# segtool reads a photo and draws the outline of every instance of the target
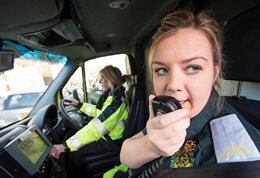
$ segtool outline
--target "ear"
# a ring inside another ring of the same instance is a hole
[[[219,75],[220,71],[220,67],[221,66],[217,65],[215,66],[214,67],[214,79],[213,83],[215,83]]]
[[[113,85],[109,80],[107,80],[108,84],[108,87],[112,89],[113,89],[114,86]]]

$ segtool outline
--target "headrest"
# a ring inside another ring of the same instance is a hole
[[[252,9],[233,18],[227,23],[224,34],[225,35],[224,52],[224,57],[227,62],[226,69],[226,79],[233,80],[245,81],[260,82],[260,67],[259,69],[260,63],[260,24],[258,23],[260,20],[260,7],[255,7],[257,8]]]

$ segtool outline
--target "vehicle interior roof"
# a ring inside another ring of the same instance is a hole
[[[214,11],[218,20],[230,29],[238,31],[235,35],[231,36],[228,45],[230,46],[226,52],[231,56],[229,60],[236,58],[237,61],[242,61],[237,59],[238,54],[234,56],[233,54],[235,50],[229,50],[238,43],[234,39],[240,39],[244,32],[244,28],[233,28],[229,24],[242,14],[247,17],[256,16],[254,20],[259,21],[260,13],[259,8],[260,0],[220,0],[216,1],[212,0],[124,0],[98,0],[94,1],[84,0],[41,0],[37,1],[31,0],[27,0],[21,1],[17,0],[15,1],[2,1],[0,8],[0,39],[8,39],[23,44],[28,47],[42,50],[67,56],[71,59],[86,59],[113,53],[120,53],[124,52],[135,56],[137,52],[137,47],[147,41],[163,17],[170,12],[178,8],[188,8],[197,11],[203,9],[209,9]],[[255,67],[260,61],[255,59],[258,57],[257,50],[251,51],[254,55],[251,65]],[[245,21],[244,26],[248,26],[259,29],[259,25],[253,22]],[[232,76],[230,74],[229,79],[236,79],[242,77],[238,75]],[[253,81],[260,81],[259,76],[252,78]],[[252,13],[245,13],[251,9],[257,9]],[[237,68],[234,72],[238,74],[241,69]],[[256,36],[253,32],[251,36]],[[248,80],[248,77],[243,78]],[[257,40],[255,40],[254,46]],[[242,49],[243,47],[237,48]]]

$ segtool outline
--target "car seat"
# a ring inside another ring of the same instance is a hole
[[[131,105],[130,105],[128,118],[125,123],[125,129],[123,135],[122,140],[119,142],[112,141],[110,140],[107,142],[104,141],[105,146],[108,147],[108,151],[101,154],[99,154],[82,158],[82,163],[85,165],[86,169],[87,174],[88,172],[88,177],[95,178],[102,177],[103,174],[110,169],[117,165],[121,164],[119,156],[122,142],[127,138],[128,138],[134,135],[140,131],[145,127],[146,119],[145,107],[144,102],[145,102],[144,97],[144,88],[143,81],[137,81],[139,82],[134,83],[129,87],[130,89],[128,93],[128,97],[131,98]]]
[[[259,51],[260,41],[260,37],[258,34],[260,30],[260,26],[255,22],[260,20],[260,5],[236,16],[229,20],[225,26],[225,44],[223,49],[228,65],[227,73],[225,79],[239,81],[239,84],[237,90],[238,91],[236,96],[227,97],[227,101],[243,116],[256,128],[260,129],[260,114],[259,110],[260,106],[260,101],[259,101],[242,96],[240,90],[244,81],[253,82],[260,82],[260,72],[259,68],[260,64],[260,55]],[[245,36],[246,33],[246,38],[241,38],[241,36]]]

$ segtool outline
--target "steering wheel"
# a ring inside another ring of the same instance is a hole
[[[60,102],[60,107],[61,113],[64,117],[72,126],[74,128],[78,130],[85,126],[90,120],[90,117],[84,113],[82,112],[76,107],[69,104],[72,101],[67,99],[62,99]]]

